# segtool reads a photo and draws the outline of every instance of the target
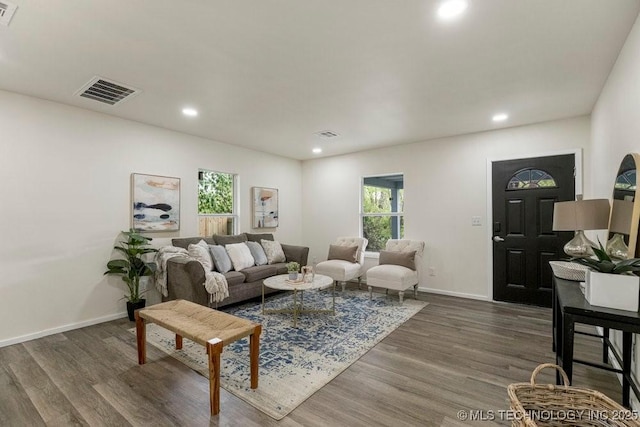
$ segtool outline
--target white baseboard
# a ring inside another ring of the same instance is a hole
[[[492,302],[493,301],[484,295],[471,294],[444,290],[431,288],[422,287],[418,287],[418,291],[429,293],[444,295],[477,300]]]
[[[0,341],[0,348],[3,347],[28,341],[47,336],[72,330],[105,322],[122,318],[127,316],[127,312],[122,312],[81,322],[69,324],[54,328],[48,329],[34,333],[21,336]]]

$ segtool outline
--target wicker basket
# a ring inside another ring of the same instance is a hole
[[[560,367],[554,364],[541,364],[533,372],[529,383],[521,383],[509,384],[508,389],[512,421],[512,426],[534,427],[539,426],[640,426],[640,418],[637,413],[626,409],[600,392],[589,389],[569,386],[569,382],[566,374]],[[563,379],[564,385],[558,386],[552,384],[542,385],[535,383],[535,379],[539,372],[546,368],[554,368],[559,371]]]

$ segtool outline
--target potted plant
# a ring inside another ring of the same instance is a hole
[[[297,262],[289,262],[287,265],[287,270],[289,274],[289,279],[292,280],[297,280],[299,268],[300,268],[300,264]]]
[[[131,229],[127,232],[121,232],[126,238],[113,248],[125,257],[124,258],[111,260],[106,264],[108,269],[103,275],[119,275],[127,285],[129,293],[123,297],[127,299],[127,309],[129,320],[135,320],[134,311],[145,306],[146,300],[141,298],[140,289],[140,281],[141,277],[150,276],[156,271],[156,264],[153,262],[148,262],[143,259],[146,254],[157,252],[158,250],[149,246],[152,239],[142,235],[133,229]]]
[[[599,248],[591,247],[597,259],[589,258],[572,258],[571,261],[579,263],[590,268],[586,275],[585,297],[589,303],[593,305],[632,311],[638,311],[640,284],[640,278],[632,273],[640,271],[640,259],[636,258],[615,262],[610,257],[599,240]]]

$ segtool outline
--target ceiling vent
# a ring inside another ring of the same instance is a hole
[[[0,3],[0,24],[5,25],[3,26],[8,26],[17,8],[15,4],[2,0]]]
[[[95,77],[80,89],[76,94],[77,95],[110,105],[114,105],[119,104],[133,97],[142,91],[122,84],[97,76]]]
[[[340,135],[336,133],[331,131],[320,131],[322,132],[317,132],[315,135],[319,137],[327,139],[334,138],[338,137]]]

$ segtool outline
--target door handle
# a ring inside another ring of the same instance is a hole
[[[493,239],[494,242],[503,242],[505,239],[499,236],[494,236]]]

